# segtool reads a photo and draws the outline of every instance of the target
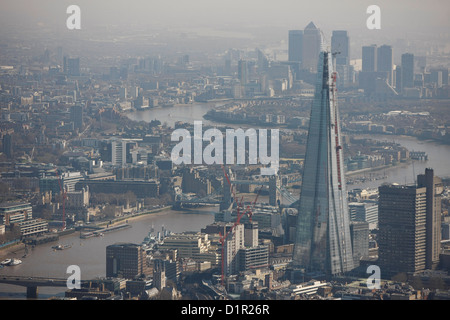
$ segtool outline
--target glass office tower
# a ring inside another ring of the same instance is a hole
[[[332,54],[328,52],[321,52],[319,56],[317,81],[311,113],[300,200],[299,203],[293,259],[293,267],[301,268],[308,272],[318,272],[330,275],[337,275],[353,269],[353,262],[350,229],[350,225],[344,169],[344,159],[341,145],[340,128],[336,92],[336,75],[333,70],[332,61]]]

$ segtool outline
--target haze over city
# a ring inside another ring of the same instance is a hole
[[[352,36],[352,40],[358,45],[370,44],[374,42],[384,41],[391,44],[399,39],[415,43],[417,50],[425,50],[428,43],[418,42],[423,40],[448,39],[450,23],[448,19],[450,9],[447,1],[443,0],[422,1],[410,0],[393,1],[381,0],[376,2],[347,0],[337,1],[326,0],[312,1],[281,0],[276,2],[251,0],[241,1],[237,0],[221,1],[198,0],[188,1],[177,0],[165,1],[147,1],[143,0],[121,1],[108,1],[104,0],[92,1],[80,0],[75,2],[50,0],[34,1],[21,0],[17,1],[7,0],[2,2],[0,16],[1,31],[5,37],[21,30],[33,30],[33,37],[49,37],[70,42],[79,38],[121,41],[121,36],[144,32],[149,36],[156,32],[181,33],[193,33],[203,36],[216,37],[216,41],[229,41],[234,38],[269,45],[276,43],[287,45],[286,39],[282,37],[287,29],[304,28],[311,20],[320,27],[329,43],[332,30],[347,30]],[[64,26],[67,18],[66,9],[71,3],[81,7],[82,29],[72,32]],[[377,4],[381,10],[381,30],[367,30],[366,21],[369,16],[366,11],[371,4]],[[188,50],[201,50],[201,47],[189,47]],[[355,51],[355,57],[360,54]]]
[[[246,300],[259,301],[294,300],[450,300],[450,112],[450,6],[448,0],[377,0],[262,1],[254,0],[131,0],[127,1],[87,0],[2,0],[0,6],[0,299],[107,300],[179,300],[168,312],[184,315],[251,312],[282,315],[274,304],[243,304]],[[185,301],[241,302],[216,310]]]

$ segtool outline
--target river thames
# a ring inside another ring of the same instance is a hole
[[[450,145],[441,144],[430,141],[422,141],[413,137],[405,136],[381,135],[372,135],[357,135],[359,136],[378,140],[398,143],[406,148],[410,151],[425,151],[428,155],[428,161],[416,161],[380,171],[377,174],[386,175],[386,179],[371,181],[367,181],[363,184],[356,184],[348,187],[351,188],[375,188],[384,182],[404,184],[414,183],[414,178],[417,174],[424,173],[426,168],[433,168],[436,175],[444,177],[450,177]],[[167,108],[161,108],[149,109],[126,114],[131,120],[143,120],[149,122],[156,119],[173,127],[176,121],[181,121],[193,124],[196,121],[202,121],[206,124],[216,124],[218,123],[203,119],[203,115],[216,106],[212,103],[197,103],[193,104],[176,106]],[[226,102],[221,102],[216,104],[218,107]]]
[[[129,220],[130,228],[103,234],[105,236],[82,239],[77,232],[59,238],[59,243],[64,245],[69,244],[71,248],[63,250],[53,250],[52,246],[56,245],[56,242],[39,245],[29,252],[26,258],[22,258],[23,250],[8,256],[20,259],[24,262],[16,266],[8,266],[0,269],[0,275],[15,275],[33,277],[37,276],[41,277],[66,278],[70,275],[66,273],[68,265],[76,265],[80,267],[82,280],[106,276],[106,246],[119,242],[136,243],[141,243],[153,227],[155,234],[163,228],[175,233],[186,231],[197,231],[214,221],[214,212],[219,207],[204,207],[188,213],[179,211],[167,210]],[[19,286],[0,284],[0,298],[25,299],[25,288]],[[64,296],[65,288],[39,287],[39,299],[56,295]]]
[[[60,238],[59,243],[73,245],[68,250],[53,250],[54,242],[37,246],[29,252],[28,256],[22,259],[23,251],[10,255],[9,258],[15,257],[20,259],[24,262],[20,265],[0,268],[0,274],[27,276],[31,277],[36,276],[45,277],[66,278],[70,275],[66,273],[68,265],[76,265],[80,267],[82,280],[106,276],[106,246],[119,242],[141,243],[152,227],[157,232],[164,228],[173,232],[197,231],[214,221],[214,214],[219,207],[205,207],[194,211],[186,212],[170,210],[144,216],[129,221],[131,228],[108,233],[103,236],[86,239],[80,239],[78,232]],[[402,145],[411,151],[425,151],[428,155],[428,161],[420,161],[382,170],[377,173],[387,177],[382,179],[347,186],[349,190],[355,188],[375,188],[385,182],[395,182],[400,184],[413,183],[416,175],[424,172],[426,168],[433,168],[437,176],[450,177],[450,146],[428,141],[421,141],[412,137],[379,135],[369,135],[372,139],[393,141]],[[156,119],[171,126],[178,120],[192,123],[196,120],[204,120],[202,115],[215,106],[212,104],[194,104],[190,105],[153,109],[128,114],[129,118],[150,121]],[[24,287],[0,284],[0,299],[26,299]],[[39,298],[43,299],[53,296],[64,296],[65,288],[39,287]],[[298,193],[293,195],[298,197]]]

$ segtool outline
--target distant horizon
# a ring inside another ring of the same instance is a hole
[[[395,1],[379,0],[375,3],[367,0],[343,0],[339,1],[325,0],[315,2],[292,0],[281,0],[274,3],[268,1],[248,0],[243,1],[231,0],[222,3],[214,0],[192,0],[188,1],[178,0],[160,1],[156,3],[143,0],[131,0],[127,2],[99,0],[94,1],[82,0],[73,1],[63,0],[41,0],[37,1],[21,0],[2,0],[0,7],[0,25],[12,25],[47,26],[53,28],[64,28],[67,17],[66,10],[69,5],[76,4],[81,8],[82,28],[86,30],[107,25],[116,25],[125,28],[135,25],[163,28],[186,28],[209,27],[214,29],[233,28],[237,26],[243,29],[264,26],[282,27],[288,29],[303,29],[311,20],[324,31],[332,30],[367,31],[366,21],[369,16],[366,12],[368,6],[375,4],[381,8],[381,30],[374,31],[388,35],[411,34],[418,32],[448,34],[449,27],[450,3],[446,0],[432,0],[425,2],[414,0],[401,0]]]
[[[288,30],[302,30],[312,21],[321,31],[329,47],[333,30],[347,30],[350,38],[350,56],[352,60],[361,58],[361,47],[369,44],[390,45],[394,48],[394,59],[397,64],[401,53],[412,52],[419,56],[450,53],[450,20],[450,3],[446,0],[432,0],[426,3],[415,0],[398,0],[393,3],[386,0],[376,1],[381,10],[381,30],[369,30],[365,23],[370,15],[366,11],[371,1],[344,0],[340,1],[324,0],[314,3],[292,0],[280,0],[275,5],[268,1],[248,0],[244,1],[230,0],[225,3],[212,0],[171,0],[167,2],[150,3],[144,0],[132,0],[128,2],[99,0],[94,1],[80,0],[73,2],[66,0],[3,0],[0,5],[0,43],[5,44],[34,42],[45,47],[55,47],[61,45],[69,51],[80,51],[87,55],[94,49],[96,55],[104,49],[106,53],[111,48],[127,53],[125,49],[129,48],[130,55],[148,51],[156,51],[161,54],[180,52],[220,52],[232,47],[247,50],[256,47],[269,50],[282,60],[288,45]],[[70,4],[77,4],[81,10],[81,30],[69,30],[66,26],[67,15],[66,10]],[[97,48],[92,48],[91,43],[100,44]],[[80,47],[86,43],[90,44],[88,48]]]

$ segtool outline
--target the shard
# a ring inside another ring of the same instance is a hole
[[[353,262],[346,187],[343,165],[343,153],[341,145],[340,127],[336,91],[336,73],[332,71],[333,53],[322,51],[319,56],[317,82],[311,112],[306,154],[303,171],[301,194],[299,204],[293,258],[293,267],[304,269],[307,272],[317,272],[332,276],[344,273],[353,269]]]

